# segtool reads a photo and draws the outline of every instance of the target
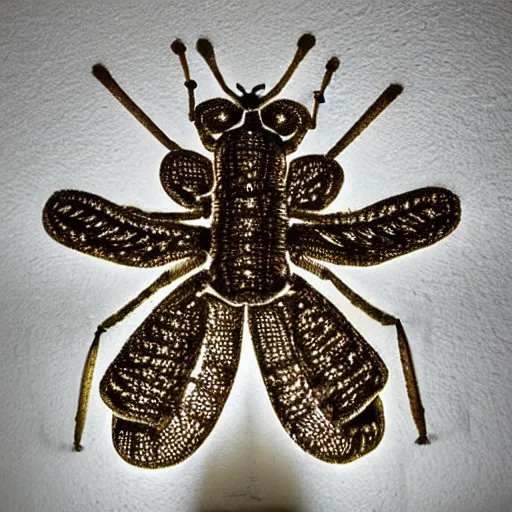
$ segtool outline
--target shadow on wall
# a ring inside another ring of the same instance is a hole
[[[238,508],[234,509],[200,509],[199,512],[225,512],[228,510],[235,510],[238,512],[263,512],[261,511],[270,512],[296,512],[300,509],[282,508],[268,508],[263,506],[263,507]]]
[[[244,512],[301,512],[305,510],[299,506],[300,498],[300,492],[292,467],[288,468],[269,458],[264,463],[259,465],[256,472],[254,458],[247,453],[243,453],[239,457],[221,461],[222,467],[220,472],[215,460],[211,462],[203,475],[202,491],[196,508],[197,512],[225,512],[229,511]]]
[[[299,486],[294,468],[285,457],[281,456],[280,451],[262,441],[262,446],[256,446],[254,441],[258,436],[250,435],[254,432],[248,432],[247,441],[244,445],[228,449],[219,457],[210,460],[206,466],[202,478],[201,489],[195,510],[199,512],[225,512],[229,511],[244,512],[301,512],[305,510],[300,505],[301,499]],[[247,421],[248,428],[253,431],[258,421]]]

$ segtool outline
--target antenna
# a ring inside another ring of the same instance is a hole
[[[135,103],[124,91],[120,86],[113,78],[107,69],[101,64],[95,64],[92,69],[92,73],[135,118],[149,131],[166,147],[171,151],[175,151],[181,149],[179,145],[168,138],[165,134]]]
[[[281,78],[271,91],[262,98],[262,103],[266,103],[270,99],[278,95],[288,82],[289,81],[301,62],[309,51],[314,47],[316,40],[312,34],[306,33],[300,37],[297,43],[297,50],[289,66]]]
[[[385,89],[385,90],[340,140],[327,152],[326,156],[333,159],[338,155],[355,139],[369,126],[371,122],[377,118],[379,114],[395,100],[400,95],[404,88],[399,84],[392,84]]]
[[[222,75],[218,67],[215,56],[213,46],[209,40],[205,39],[199,39],[196,44],[197,51],[201,55],[208,65],[217,81],[225,93],[229,95],[240,107],[240,99],[236,93],[229,88],[224,80]]]

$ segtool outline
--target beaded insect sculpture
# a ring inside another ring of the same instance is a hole
[[[246,310],[258,362],[273,408],[290,437],[305,451],[324,461],[344,464],[371,452],[380,442],[384,429],[383,407],[379,396],[389,375],[380,357],[337,308],[290,268],[290,262],[333,284],[344,296],[378,322],[396,327],[400,354],[412,415],[422,444],[428,443],[426,423],[407,338],[400,320],[374,307],[353,291],[318,260],[340,265],[370,266],[433,244],[454,230],[460,219],[459,198],[448,190],[436,187],[422,188],[378,202],[359,211],[321,214],[342,189],[343,169],[334,159],[402,92],[402,86],[391,84],[345,135],[326,154],[302,156],[287,163],[287,155],[295,152],[307,132],[315,128],[319,105],[324,102],[324,92],[340,62],[334,57],[328,61],[320,90],[315,92],[312,113],[302,104],[286,99],[275,100],[316,40],[308,33],[299,39],[296,55],[275,87],[263,96],[264,84],[247,91],[237,83],[238,95],[228,87],[219,71],[211,42],[201,38],[196,45],[228,99],[216,98],[195,105],[196,82],[190,78],[185,45],[178,39],[170,46],[180,59],[188,92],[190,122],[194,122],[205,149],[214,153],[214,162],[171,141],[124,92],[102,65],[93,66],[93,74],[169,151],[160,168],[161,184],[170,197],[188,210],[181,213],[149,213],[133,207],[120,206],[85,191],[64,190],[54,193],[44,207],[43,222],[47,233],[61,244],[84,253],[127,266],[152,267],[177,262],[139,295],[99,325],[84,367],[76,421],[74,448],[80,450],[95,362],[101,334],[122,320],[154,292],[190,272],[197,271],[162,301],[133,333],[100,381],[101,396],[113,413],[113,439],[116,450],[128,463],[149,468],[166,467],[183,461],[199,447],[213,429],[232,387],[239,361],[244,315]],[[187,224],[190,219],[211,218],[210,227]]]

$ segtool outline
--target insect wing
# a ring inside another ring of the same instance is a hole
[[[448,190],[435,187],[429,187],[416,190],[387,199],[356,212],[318,215],[312,223],[292,224],[288,235],[290,251],[333,263],[345,265],[366,266],[378,264],[396,257],[433,244],[450,234],[456,227],[460,219],[460,203],[458,197]]]
[[[96,195],[80,191],[62,190],[53,194],[46,204],[43,213],[43,224],[49,235],[61,244],[81,252],[117,263],[138,267],[149,267],[158,266],[208,250],[209,238],[209,230],[203,227],[187,225],[165,219],[163,214],[158,218],[135,208],[119,206]]]
[[[387,378],[387,369],[378,355],[338,310],[300,277],[294,275],[291,288],[285,295],[270,304],[249,308],[250,327],[258,360],[271,402],[285,430],[298,445],[313,456],[329,462],[340,463],[350,462],[375,448],[381,439],[384,428],[384,419],[381,402],[377,395],[385,385]]]
[[[201,272],[180,286],[155,309],[130,338],[103,377],[100,387],[102,398],[113,411],[113,441],[118,452],[128,463],[149,468],[165,467],[179,463],[193,453],[207,437],[218,419],[232,386],[239,360],[244,312],[243,307],[233,307],[204,291],[206,281]]]
[[[323,155],[306,155],[295,159],[290,162],[287,176],[287,201],[290,209],[318,211],[323,209],[329,205],[337,196],[343,184],[343,170],[339,163]]]

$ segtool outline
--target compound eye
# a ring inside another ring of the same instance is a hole
[[[221,133],[231,128],[240,122],[244,111],[234,103],[226,99],[221,98],[217,98],[200,103],[195,110],[195,116],[198,124],[204,127],[209,133]]]
[[[261,116],[263,123],[282,137],[287,137],[293,134],[299,129],[308,129],[311,122],[311,118],[307,109],[299,103],[291,100],[277,100],[262,109]]]

